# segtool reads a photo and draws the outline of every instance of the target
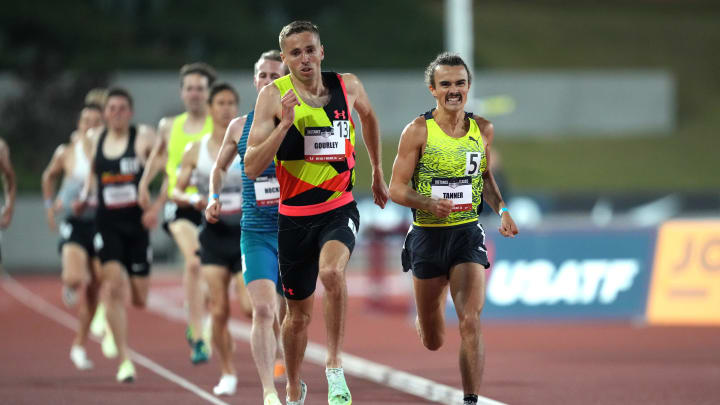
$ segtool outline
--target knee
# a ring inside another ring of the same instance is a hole
[[[343,285],[344,281],[344,268],[328,267],[326,268],[321,268],[319,272],[319,277],[327,293],[331,294],[335,293],[341,289]]]
[[[147,297],[145,296],[133,296],[132,301],[132,305],[137,308],[142,309],[146,308],[147,304]]]
[[[273,305],[266,303],[258,304],[253,306],[252,313],[253,320],[265,324],[270,324],[273,322],[275,314],[275,309]]]
[[[212,317],[214,322],[223,322],[228,319],[229,315],[229,304],[227,300],[223,298],[217,298],[211,299],[210,308],[210,313]]]
[[[427,327],[423,329],[419,320],[419,318],[416,318],[416,327],[422,343],[428,350],[435,351],[439,350],[442,346],[444,342],[444,328],[429,328]]]
[[[283,328],[289,328],[291,331],[296,332],[306,329],[309,324],[311,319],[311,314],[299,311],[289,311],[286,315],[283,324]]]
[[[480,336],[481,329],[480,312],[474,312],[470,314],[464,314],[459,321],[459,328],[460,334],[462,339],[476,339]]]
[[[74,289],[82,286],[87,281],[77,272],[63,272],[61,278],[64,285]]]
[[[201,263],[199,258],[197,255],[193,255],[189,257],[188,257],[186,261],[186,272],[187,272],[193,276],[198,277],[200,276],[201,267]]]
[[[106,293],[107,298],[112,301],[119,301],[124,302],[125,296],[125,287],[120,280],[110,280],[105,284],[107,284]]]

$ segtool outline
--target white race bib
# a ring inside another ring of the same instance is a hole
[[[460,211],[467,211],[472,209],[472,178],[468,176],[469,177],[451,178],[433,178],[431,182],[431,196],[450,200],[454,203],[453,212]]]
[[[277,178],[273,176],[264,176],[256,178],[254,185],[254,189],[256,198],[256,202],[258,207],[278,205],[280,197],[280,186]]]
[[[480,172],[482,156],[481,152],[474,151],[476,152],[466,152],[466,165],[465,176],[477,176]]]
[[[110,209],[114,209],[137,205],[137,190],[134,184],[122,184],[120,185],[106,185],[103,189],[103,197],[106,208]]]
[[[241,211],[242,207],[242,196],[240,192],[229,192],[227,193],[222,193],[219,198],[221,205],[221,214],[225,215],[237,213]]]
[[[334,127],[308,127],[305,129],[304,144],[304,153],[306,161],[315,162],[345,161],[345,140],[349,135],[349,129],[347,132],[343,130],[342,121],[334,121]]]

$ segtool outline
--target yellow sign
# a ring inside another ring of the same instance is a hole
[[[647,309],[647,319],[652,324],[720,324],[720,220],[678,220],[666,222],[659,231]]]

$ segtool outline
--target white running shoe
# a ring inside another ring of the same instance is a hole
[[[223,374],[219,382],[213,389],[213,393],[217,396],[229,396],[234,395],[236,391],[237,379],[236,375],[228,374]]]
[[[88,359],[85,349],[81,346],[77,345],[72,345],[70,353],[70,358],[78,370],[91,370],[94,366],[92,361]]]
[[[300,399],[296,401],[291,401],[287,395],[286,397],[286,405],[304,405],[307,393],[307,386],[302,380],[301,382],[301,392]]]

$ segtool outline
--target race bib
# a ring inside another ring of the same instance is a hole
[[[473,151],[475,152],[466,152],[466,165],[465,176],[477,176],[480,172],[481,166],[482,156],[481,152]]]
[[[431,193],[432,197],[441,198],[450,200],[454,203],[453,212],[460,211],[467,211],[472,209],[472,178],[468,176],[469,177],[451,178],[433,178],[431,181]]]
[[[123,208],[137,204],[137,190],[134,184],[123,184],[119,185],[106,185],[103,189],[103,197],[106,208],[111,209]]]
[[[254,188],[256,199],[256,203],[258,207],[278,205],[280,197],[280,189],[278,179],[273,176],[263,176],[256,179],[254,184]]]
[[[226,193],[222,193],[219,198],[221,205],[221,214],[224,215],[232,214],[240,212],[242,208],[242,197],[241,193],[237,192],[230,192]]]
[[[346,121],[334,121],[333,127],[308,127],[305,129],[304,144],[304,153],[306,161],[315,162],[322,162],[343,161],[346,159],[345,154],[345,139],[349,139],[349,126],[344,127],[342,123]]]

